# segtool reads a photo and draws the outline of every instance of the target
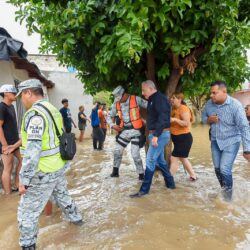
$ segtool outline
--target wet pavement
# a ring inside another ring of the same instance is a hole
[[[93,151],[91,140],[87,140],[78,146],[77,156],[72,163],[72,167],[67,176],[70,191],[81,211],[84,218],[84,225],[79,227],[68,223],[63,220],[61,211],[54,206],[52,216],[47,217],[42,214],[39,224],[40,228],[38,236],[38,249],[87,249],[113,250],[124,249],[158,249],[180,250],[185,249],[196,250],[217,249],[222,250],[241,249],[246,250],[250,249],[250,164],[243,159],[241,150],[236,160],[234,168],[234,198],[232,203],[224,202],[220,194],[220,189],[213,170],[210,153],[207,127],[199,126],[193,128],[194,143],[189,157],[198,176],[197,182],[191,182],[181,166],[175,178],[177,188],[173,190],[167,190],[164,185],[164,180],[160,173],[155,175],[151,189],[150,194],[140,199],[132,199],[128,196],[139,189],[140,185],[131,156],[126,150],[124,154],[120,172],[120,178],[109,178],[112,168],[112,153],[114,146],[114,136],[108,136],[104,151]],[[18,233],[16,217],[17,206],[19,198],[18,193],[7,197],[0,195],[0,249],[18,249]],[[143,149],[142,154],[145,160],[145,154]]]

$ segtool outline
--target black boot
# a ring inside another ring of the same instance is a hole
[[[80,220],[72,222],[75,226],[76,225],[80,226],[84,224],[82,220]]]
[[[34,244],[30,246],[24,246],[23,245],[22,250],[35,250],[36,248],[36,244]]]
[[[144,173],[140,173],[142,174],[139,174],[139,178],[137,178],[141,181],[145,180],[144,179]]]
[[[115,167],[113,167],[113,170],[110,176],[113,177],[119,177],[119,169]]]

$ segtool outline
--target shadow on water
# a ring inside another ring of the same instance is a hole
[[[70,192],[76,201],[84,217],[85,224],[80,227],[69,224],[63,220],[60,210],[54,207],[53,215],[49,217],[41,216],[38,240],[38,249],[116,249],[165,249],[176,250],[181,249],[202,250],[218,249],[222,250],[239,249],[250,249],[250,165],[242,158],[242,149],[237,158],[234,168],[234,199],[232,203],[225,203],[220,196],[220,190],[213,169],[210,153],[207,127],[199,126],[193,128],[194,145],[190,154],[190,158],[195,170],[198,174],[198,182],[191,183],[181,165],[177,173],[176,180],[177,189],[173,191],[165,189],[163,179],[160,174],[156,174],[149,195],[140,199],[130,199],[129,194],[137,191],[140,185],[128,148],[124,153],[123,161],[121,167],[120,178],[109,178],[112,168],[112,152],[114,145],[114,136],[108,136],[104,152],[93,151],[91,141],[87,140],[79,146],[77,156],[73,162],[71,171],[67,174]],[[16,193],[10,197],[0,197],[0,249],[18,249],[18,234],[16,218],[16,209],[19,197]],[[142,149],[142,155],[145,160],[145,154]]]

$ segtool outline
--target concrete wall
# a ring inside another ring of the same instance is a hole
[[[93,105],[93,97],[84,93],[84,89],[83,85],[76,77],[75,73],[63,72],[44,72],[44,74],[48,76],[48,79],[53,81],[56,85],[52,88],[47,90],[48,94],[49,101],[59,109],[62,107],[61,100],[66,97],[69,101],[69,107],[71,111],[73,119],[77,126],[78,120],[78,109],[80,105],[84,105],[85,109],[85,114],[89,116]],[[87,123],[87,128],[85,132],[86,137],[90,137],[91,131],[91,127],[90,123]],[[78,128],[73,130],[74,133],[79,134]]]
[[[19,70],[15,69],[13,62],[9,61],[0,61],[0,86],[4,84],[14,84],[14,79],[21,81],[29,79],[27,72],[24,70]]]

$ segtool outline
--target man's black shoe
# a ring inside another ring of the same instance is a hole
[[[113,166],[113,170],[110,176],[113,177],[119,177],[119,169],[114,167]]]
[[[81,220],[73,222],[72,222],[74,225],[78,225],[79,226],[83,225],[83,221]]]
[[[145,193],[140,191],[134,194],[129,195],[131,199],[132,198],[139,198],[147,194],[148,193]]]
[[[35,250],[36,248],[36,244],[34,244],[30,246],[24,246],[23,245],[22,250]]]
[[[143,174],[139,174],[139,180],[142,181],[144,180],[144,174],[142,173]]]

